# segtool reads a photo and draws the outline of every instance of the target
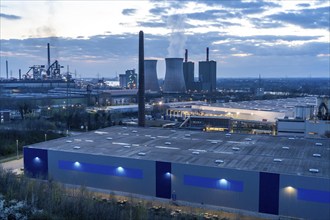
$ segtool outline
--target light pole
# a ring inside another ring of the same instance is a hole
[[[45,143],[47,140],[47,134],[45,132]]]
[[[16,140],[17,154],[17,161],[19,159],[18,148],[18,139]]]

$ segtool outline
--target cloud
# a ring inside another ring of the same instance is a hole
[[[125,15],[130,16],[135,14],[136,13],[136,9],[130,9],[132,8],[128,9],[124,9],[122,10],[122,14]]]
[[[170,8],[164,7],[156,7],[151,9],[148,11],[152,14],[157,15],[161,15],[166,14],[169,9]]]
[[[8,14],[0,13],[0,18],[2,18],[10,20],[19,20],[23,18],[20,16]]]
[[[214,31],[206,34],[198,33],[191,35],[186,35],[184,43],[176,47],[176,56],[183,57],[185,48],[189,49],[189,59],[195,62],[205,59],[205,48],[210,46],[210,59],[218,61],[218,77],[239,77],[243,74],[252,76],[261,72],[265,77],[276,76],[277,73],[300,76],[311,74],[328,75],[327,69],[329,65],[328,56],[330,47],[328,43],[317,42],[318,36],[296,36],[292,35],[284,36],[261,35],[240,37]],[[70,65],[70,69],[77,69],[78,73],[84,73],[94,77],[97,71],[107,77],[113,76],[116,72],[123,73],[126,69],[137,68],[138,42],[138,33],[116,35],[112,34],[96,35],[88,38],[64,38],[60,37],[48,38],[33,38],[21,40],[1,40],[1,57],[9,60],[13,67],[16,62],[17,69],[21,68],[23,72],[28,70],[28,66],[46,64],[46,44],[51,41],[51,62],[58,60],[62,66]],[[160,59],[159,66],[163,65],[169,44],[167,35],[155,35],[145,32],[145,56]],[[159,69],[159,77],[164,77],[164,69]],[[172,37],[176,37],[177,32],[173,32]]]
[[[159,27],[163,27],[163,28],[167,26],[165,22],[151,21],[138,21],[137,24],[138,26],[147,27],[155,27],[153,28]]]
[[[298,7],[310,7],[311,5],[307,3],[300,3],[302,4],[297,4]]]
[[[202,1],[198,1],[207,5],[216,6],[216,5],[221,6],[226,8],[243,9],[251,9],[251,13],[252,11],[252,9],[262,9],[267,10],[265,9],[279,7],[279,5],[273,2],[268,2],[260,0],[258,1],[249,1],[249,2],[241,0],[227,1],[207,0],[200,0]]]
[[[215,20],[219,18],[224,18],[224,19],[241,17],[241,14],[236,12],[232,12],[227,10],[220,10],[213,9],[215,10],[207,10],[203,12],[188,13],[186,14],[188,18],[198,20]]]
[[[307,28],[316,29],[316,28],[325,29],[329,30],[329,27],[330,7],[319,7],[321,8],[311,9],[307,9],[297,10],[289,12],[283,12],[276,14],[268,16],[267,18],[282,22],[288,23],[292,24],[297,25],[303,28]]]

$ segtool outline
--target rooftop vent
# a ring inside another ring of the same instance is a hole
[[[237,151],[241,150],[240,149],[239,147],[232,147],[232,150]]]
[[[315,143],[316,146],[322,146],[324,144],[320,143]]]
[[[82,147],[78,146],[74,146],[73,149],[80,149]]]
[[[139,152],[138,155],[141,156],[145,156],[147,154],[143,152]]]
[[[276,162],[282,162],[284,160],[279,158],[274,158],[273,161]]]
[[[114,138],[110,137],[105,138],[108,140],[112,140]]]
[[[230,137],[231,135],[232,134],[228,133],[224,135],[227,137]]]
[[[282,149],[287,149],[285,150],[291,149],[289,147],[285,146],[283,146]]]
[[[137,133],[137,130],[132,130],[132,133]]]
[[[163,144],[167,145],[171,145],[171,142],[166,142]]]
[[[71,140],[67,140],[66,143],[72,143],[72,141]]]
[[[315,173],[319,173],[319,169],[312,168],[308,170],[310,171],[308,172]]]
[[[317,153],[315,153],[314,152],[313,157],[321,157],[321,154]]]
[[[224,161],[219,159],[218,159],[214,161],[217,165],[218,164],[224,163]]]

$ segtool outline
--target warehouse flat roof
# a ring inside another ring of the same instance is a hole
[[[233,102],[229,102],[216,104],[213,106],[231,108],[244,109],[251,110],[270,111],[277,112],[290,113],[294,111],[295,106],[311,106],[309,105],[316,106],[317,104],[317,98],[315,97],[299,97],[295,98],[278,99],[268,100],[255,100],[249,101]]]
[[[241,134],[230,134],[215,132],[208,132],[185,130],[180,129],[176,130],[157,128],[125,127],[121,126],[115,126],[99,130],[39,143],[27,146],[33,148],[38,148],[59,151],[80,153],[96,155],[106,155],[118,157],[170,162],[215,167],[253,171],[271,172],[275,173],[330,178],[330,144],[329,139],[310,139],[291,137],[262,136]]]

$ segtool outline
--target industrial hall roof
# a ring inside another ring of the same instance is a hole
[[[115,126],[103,129],[57,139],[26,146],[27,147],[95,155],[100,155],[158,161],[214,167],[252,171],[317,177],[330,179],[330,143],[329,139],[308,139],[299,137],[282,137],[262,135],[233,134],[218,132],[207,132],[177,129],[132,127]]]

